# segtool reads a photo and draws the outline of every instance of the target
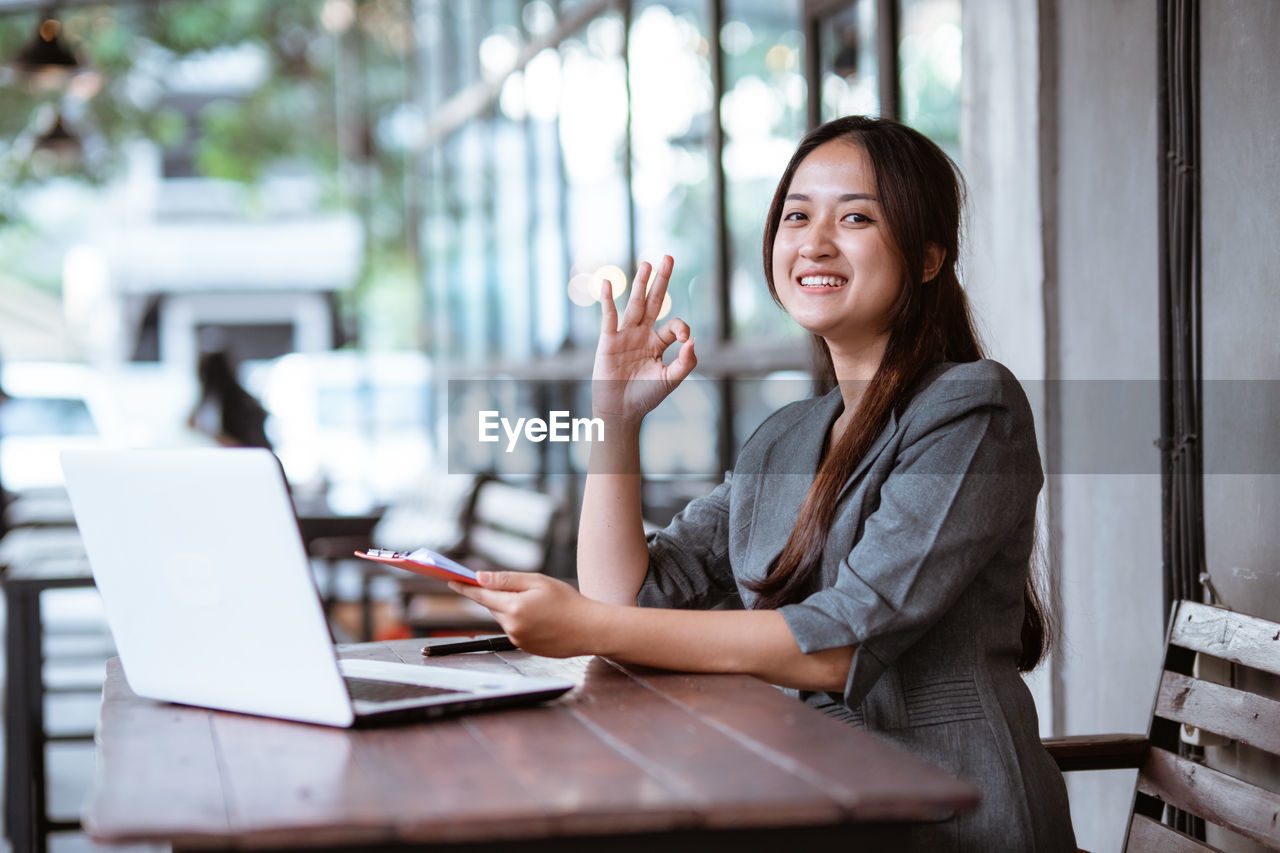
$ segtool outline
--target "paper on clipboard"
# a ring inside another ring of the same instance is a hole
[[[356,551],[355,556],[383,563],[436,579],[479,585],[474,571],[438,553],[424,547],[411,552],[400,552],[384,549],[371,549],[363,552]]]

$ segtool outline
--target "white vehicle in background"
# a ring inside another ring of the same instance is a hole
[[[0,386],[5,396],[0,401],[0,482],[9,493],[18,493],[60,488],[64,485],[59,454],[66,449],[122,445],[122,424],[104,378],[96,369],[80,363],[11,361],[0,365]]]
[[[392,504],[420,488],[436,457],[432,431],[435,392],[428,357],[417,351],[371,352],[341,350],[316,353],[294,353],[254,367],[244,379],[249,390],[257,395],[269,412],[268,434],[296,493],[324,493],[334,510],[358,512],[373,506]]]

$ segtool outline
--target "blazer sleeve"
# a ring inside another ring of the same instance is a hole
[[[891,471],[881,486],[878,507],[866,519],[864,531],[839,566],[835,583],[795,604],[779,608],[804,653],[847,645],[856,647],[844,694],[846,702],[859,702],[885,670],[939,620],[1028,517],[1034,519],[1035,499],[1043,480],[1030,411],[1019,387],[1016,400],[1009,401],[1007,383],[965,383],[965,393],[951,388],[948,398],[930,404],[902,428],[906,430]]]
[[[733,473],[727,472],[724,481],[708,494],[689,503],[667,527],[648,535],[649,561],[648,572],[637,597],[638,605],[652,607],[703,609],[739,601],[729,558],[729,504]]]

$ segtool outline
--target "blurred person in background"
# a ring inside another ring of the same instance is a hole
[[[198,361],[197,372],[200,388],[200,398],[188,420],[191,427],[213,438],[223,446],[272,448],[265,429],[267,411],[239,382],[231,359],[223,349],[202,353]]]

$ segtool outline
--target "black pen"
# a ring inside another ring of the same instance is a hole
[[[467,638],[447,641],[422,647],[421,652],[423,656],[437,656],[477,651],[496,651],[513,650],[517,648],[506,634],[483,637]]]

